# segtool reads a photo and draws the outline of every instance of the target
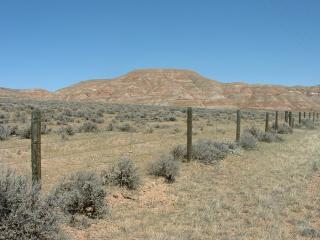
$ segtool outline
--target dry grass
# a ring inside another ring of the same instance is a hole
[[[295,130],[294,134],[285,137],[285,142],[268,144],[260,143],[257,150],[229,156],[217,165],[209,166],[194,162],[182,164],[180,175],[173,184],[167,184],[164,179],[148,176],[147,171],[151,162],[163,153],[168,153],[175,145],[185,143],[186,136],[184,119],[178,117],[178,121],[161,123],[162,128],[154,128],[154,132],[148,134],[141,132],[134,133],[106,132],[77,134],[62,142],[57,134],[43,135],[42,150],[43,155],[42,166],[43,190],[48,191],[63,176],[75,171],[88,168],[99,171],[109,167],[122,156],[128,156],[133,159],[139,168],[143,177],[143,186],[134,192],[114,187],[108,187],[109,196],[106,200],[111,207],[109,217],[101,220],[95,220],[89,228],[81,230],[67,226],[63,227],[73,239],[153,239],[157,240],[178,239],[266,239],[270,240],[281,239],[311,239],[302,237],[302,231],[309,228],[320,229],[319,214],[320,186],[320,134],[318,130],[311,131]],[[30,140],[12,138],[2,143],[0,147],[26,145],[22,150],[12,149],[1,150],[1,162],[12,166],[20,172],[30,175]],[[221,140],[235,140],[235,123],[231,121],[213,121],[207,126],[205,118],[194,122],[195,135],[194,140],[205,138]],[[242,128],[253,125],[254,121],[244,121]],[[263,121],[258,121],[257,126],[263,129]]]
[[[147,179],[144,187],[132,197],[125,199],[122,194],[113,195],[107,200],[113,207],[110,219],[99,222],[85,232],[86,239],[303,239],[300,232],[308,227],[320,229],[318,218],[319,193],[315,192],[319,185],[319,172],[312,171],[312,161],[320,157],[319,133],[313,132],[307,136],[301,131],[288,138],[288,143],[274,144],[265,144],[260,147],[260,151],[247,152],[240,156],[231,156],[216,166],[205,166],[194,162],[183,166],[182,173],[175,184],[168,185],[159,180]],[[301,147],[302,143],[306,144],[306,150]]]

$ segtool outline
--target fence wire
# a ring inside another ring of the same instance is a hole
[[[170,125],[176,127],[169,132],[165,129],[160,128],[156,130],[157,135],[154,137],[151,133],[149,138],[156,138],[149,140],[138,140],[142,136],[147,136],[145,133],[137,132],[106,131],[97,133],[80,133],[81,135],[68,136],[65,140],[53,137],[42,136],[42,159],[45,161],[64,160],[70,156],[83,157],[93,155],[100,158],[113,158],[117,156],[125,155],[131,157],[141,157],[148,156],[153,157],[162,153],[159,151],[170,151],[173,146],[167,143],[181,144],[186,145],[186,121],[182,124]],[[194,142],[202,138],[209,138],[221,141],[235,141],[236,120],[235,113],[226,113],[221,116],[207,117],[198,116],[195,113],[193,122]],[[18,138],[13,138],[16,140],[13,145],[6,145],[14,143],[10,142],[6,143],[0,141],[0,155],[16,154],[9,151],[18,150],[22,152],[16,157],[19,161],[10,162],[8,157],[0,159],[0,163],[10,167],[18,167],[22,163],[29,166],[31,154],[24,154],[28,151],[31,152],[31,143],[20,144]],[[251,126],[256,126],[263,130],[264,126],[263,114],[260,111],[258,114],[252,113],[246,113],[246,117],[242,116],[241,125],[241,130]],[[18,120],[6,119],[0,119],[0,123],[11,124],[27,123],[31,118]],[[313,120],[313,113],[309,116],[309,112],[305,113],[301,112],[301,119],[309,119]],[[285,116],[284,112],[279,111],[279,123],[285,122]],[[271,112],[269,122],[271,126],[275,119],[275,114]],[[297,123],[299,115],[294,113],[295,122]],[[317,113],[315,115],[315,121],[319,121]],[[48,124],[46,122],[42,117],[42,123]],[[74,165],[82,165],[80,161]],[[93,146],[97,143],[99,143],[98,147]]]

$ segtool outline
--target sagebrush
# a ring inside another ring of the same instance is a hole
[[[215,163],[223,159],[229,154],[235,153],[237,152],[239,148],[238,148],[237,144],[229,142],[219,142],[211,140],[205,139],[201,139],[199,140],[193,144],[192,149],[192,159],[197,160],[201,162],[206,164],[210,164]],[[186,147],[182,145],[177,145],[171,152],[175,159],[186,159],[187,155],[187,151]]]
[[[7,140],[9,138],[11,131],[9,127],[5,125],[0,125],[0,140]]]
[[[48,239],[59,240],[66,239],[59,226],[59,219],[52,208],[50,206],[40,195],[40,193],[37,187],[33,188],[29,185],[26,177],[16,175],[12,170],[5,169],[0,172],[0,239],[9,240],[35,240]]]
[[[161,156],[160,159],[152,163],[151,167],[150,168],[150,173],[153,175],[157,176],[161,176],[165,178],[168,182],[174,182],[179,172],[180,166],[180,162],[177,160],[171,155],[163,155],[165,156]]]
[[[257,146],[257,138],[249,132],[246,132],[246,131],[241,135],[240,142],[240,146],[246,150],[252,150],[256,148]]]
[[[121,158],[111,169],[103,171],[102,176],[104,184],[108,184],[117,185],[122,187],[124,186],[128,188],[129,189],[136,189],[140,186],[141,182],[139,173],[137,168],[132,160],[127,158]]]
[[[82,214],[88,217],[93,218],[97,218],[102,217],[106,214],[107,207],[105,203],[106,192],[103,186],[100,178],[95,172],[91,171],[81,171],[74,173],[67,177],[63,178],[61,182],[56,186],[50,194],[49,199],[50,204],[61,209],[66,213],[73,215],[78,214]]]

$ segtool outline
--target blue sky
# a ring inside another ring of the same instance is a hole
[[[97,78],[110,78],[124,74],[134,69],[147,68],[173,68],[192,69],[209,78],[225,82],[244,81],[250,83],[263,83],[293,85],[311,85],[320,84],[320,0],[314,0],[156,0],[27,0],[0,0],[0,86],[14,88],[32,88],[36,87],[55,90],[83,80]]]

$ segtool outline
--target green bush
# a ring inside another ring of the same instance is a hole
[[[169,182],[174,182],[177,175],[178,175],[180,167],[180,162],[174,159],[174,157],[170,155],[166,156],[162,156],[159,160],[156,161],[151,165],[150,172],[152,175],[165,177],[165,179]]]
[[[132,160],[125,158],[123,158],[119,160],[117,164],[113,166],[110,170],[104,171],[102,172],[102,176],[104,184],[108,184],[117,185],[122,187],[125,186],[129,189],[137,189],[141,183],[140,178],[140,176],[137,168]]]
[[[73,215],[78,214],[82,214],[88,217],[93,218],[103,217],[106,212],[106,206],[104,202],[106,194],[100,178],[95,172],[91,171],[80,171],[75,173],[70,176],[63,179],[55,188],[51,193],[49,197],[49,201],[51,205],[61,208],[64,212]]]
[[[33,191],[26,178],[21,176],[16,175],[13,171],[7,170],[2,170],[0,173],[0,239],[7,240],[33,240],[46,239],[59,240],[66,239],[63,235],[59,227],[59,220],[53,209],[48,205],[46,201],[41,198],[40,194],[36,188]]]

